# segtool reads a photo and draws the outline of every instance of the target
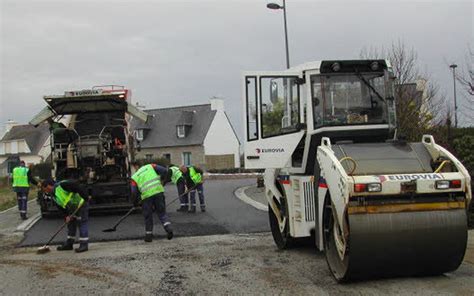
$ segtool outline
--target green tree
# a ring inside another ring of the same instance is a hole
[[[263,136],[266,137],[282,133],[281,132],[282,124],[282,119],[284,115],[284,106],[282,101],[280,99],[273,104],[269,104],[265,106],[266,110],[264,109],[262,113]]]

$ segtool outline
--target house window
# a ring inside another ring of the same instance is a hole
[[[184,138],[185,136],[185,126],[183,125],[178,125],[177,128],[177,134],[178,138]]]
[[[140,129],[136,130],[136,140],[141,141],[143,140],[143,129]]]
[[[183,155],[183,165],[188,166],[190,166],[192,162],[191,159],[191,152],[183,152],[182,157]]]
[[[17,141],[13,141],[12,143],[11,141],[11,153],[15,154],[18,153],[19,153],[18,148],[18,143]]]
[[[11,150],[11,143],[9,142],[5,142],[5,154],[9,154],[12,153]]]
[[[145,156],[147,161],[151,161],[153,158],[153,154],[146,154]]]
[[[13,169],[19,165],[18,161],[14,160],[15,161],[8,161],[7,170],[8,174],[12,174]]]
[[[169,163],[171,160],[171,154],[167,153],[166,153],[162,155],[162,158],[166,159],[166,161],[167,159]]]

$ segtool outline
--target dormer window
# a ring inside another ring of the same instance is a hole
[[[143,130],[144,129],[139,129],[137,130],[136,131],[136,140],[141,141],[144,139]]]
[[[186,132],[185,125],[178,125],[177,128],[177,134],[178,138],[185,138],[186,134],[185,134]]]

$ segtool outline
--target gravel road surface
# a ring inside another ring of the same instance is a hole
[[[456,272],[434,277],[382,279],[341,285],[336,283],[331,276],[326,264],[323,253],[316,252],[314,248],[306,246],[284,251],[277,250],[269,233],[235,234],[177,238],[172,240],[156,240],[149,244],[145,243],[141,240],[95,243],[91,244],[89,252],[78,254],[71,252],[58,252],[54,250],[44,255],[35,255],[35,248],[0,248],[0,295],[182,295],[355,295],[474,295],[474,265],[465,262]]]

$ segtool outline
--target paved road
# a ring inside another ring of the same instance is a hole
[[[237,199],[233,193],[238,187],[245,186],[255,183],[255,179],[239,179],[235,180],[210,180],[205,183],[205,192],[207,207],[207,212],[203,213],[199,211],[195,214],[179,213],[175,211],[179,206],[179,201],[170,205],[168,210],[176,236],[188,236],[235,233],[247,233],[269,231],[267,213],[259,211]],[[115,233],[103,233],[102,230],[111,227],[120,216],[90,216],[90,242],[115,240],[136,239],[144,236],[144,223],[141,212],[131,216],[120,225]],[[20,246],[40,245],[48,240],[49,236],[64,222],[60,219],[40,219],[30,230],[25,233],[25,237]],[[169,202],[177,197],[176,187],[169,184],[166,188],[166,197]],[[156,216],[154,216],[155,222],[154,234],[159,238],[163,238],[165,234]],[[52,243],[62,243],[66,234],[64,230]]]

